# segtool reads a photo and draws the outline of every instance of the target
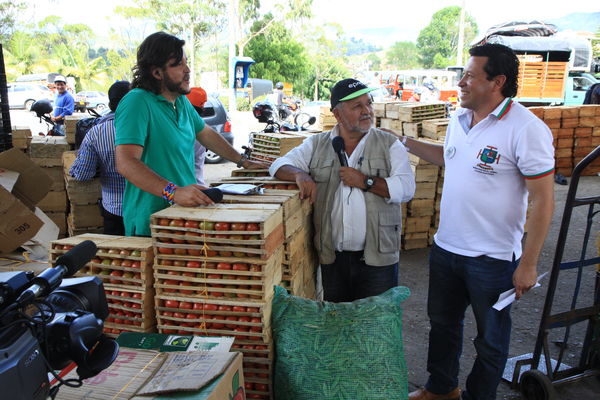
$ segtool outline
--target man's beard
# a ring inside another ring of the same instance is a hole
[[[177,93],[181,95],[186,95],[190,93],[192,91],[189,89],[183,89],[182,85],[183,85],[185,78],[183,79],[179,82],[177,82],[165,76],[165,78],[164,83],[167,90],[171,92]]]

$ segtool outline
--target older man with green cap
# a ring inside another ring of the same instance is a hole
[[[270,168],[270,173],[280,179],[297,182],[301,198],[308,198],[315,204],[313,218],[315,229],[315,244],[319,257],[325,301],[345,302],[380,294],[398,284],[398,267],[402,216],[399,204],[410,200],[414,194],[415,186],[414,176],[410,167],[407,151],[395,136],[374,127],[374,116],[370,92],[374,90],[356,79],[345,79],[335,84],[331,91],[331,109],[338,123],[332,130],[311,136],[298,147],[274,162]]]

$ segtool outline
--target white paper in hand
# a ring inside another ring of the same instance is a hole
[[[503,309],[510,304],[515,301],[516,296],[516,292],[514,288],[506,291],[500,294],[498,300],[493,306],[493,308],[499,311]],[[548,272],[546,272],[538,276],[536,283],[533,288],[541,286],[539,282]]]

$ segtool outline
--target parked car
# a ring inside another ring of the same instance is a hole
[[[17,82],[7,84],[9,104],[10,108],[24,108],[29,111],[33,103],[38,100],[46,99],[53,103],[54,96],[51,90],[44,85],[33,83],[15,83]]]
[[[98,111],[108,108],[109,100],[107,94],[97,91],[80,91],[75,96],[75,109],[78,111],[84,111],[87,109],[94,109]]]
[[[234,140],[233,134],[231,130],[231,123],[229,117],[225,108],[221,101],[216,97],[212,95],[208,95],[201,116],[207,124],[220,134],[232,145]],[[212,164],[222,162],[223,158],[215,153],[207,149],[205,162]]]

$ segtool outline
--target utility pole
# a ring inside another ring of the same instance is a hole
[[[465,11],[466,5],[466,0],[463,0],[460,14],[459,25],[457,51],[456,66],[463,66],[464,40]]]
[[[236,13],[235,6],[238,3],[234,0],[229,0],[228,5],[228,45],[229,73],[228,78],[229,108],[229,112],[232,113],[236,110],[235,83],[234,73],[235,69],[232,63],[232,61],[235,56],[235,11]]]

